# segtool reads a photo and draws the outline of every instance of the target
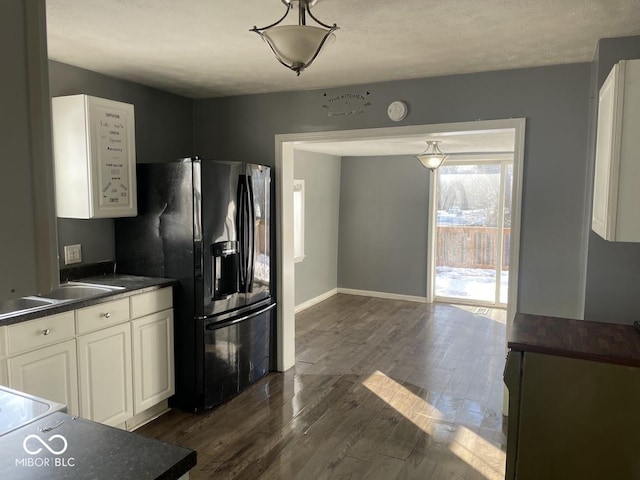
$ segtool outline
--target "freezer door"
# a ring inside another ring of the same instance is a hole
[[[270,360],[270,342],[275,304],[271,304],[245,315],[222,322],[213,321],[204,323],[205,362],[204,371],[205,409],[211,408],[225,401],[239,393],[269,372]]]
[[[237,162],[202,161],[200,176],[200,195],[201,253],[202,259],[201,286],[203,311],[197,315],[202,318],[231,310],[242,308],[246,303],[245,295],[240,290],[238,280],[239,261],[240,255],[238,243],[238,188],[240,177],[244,175],[244,164]]]
[[[241,284],[246,292],[248,305],[258,302],[270,296],[270,275],[271,271],[270,260],[270,250],[271,172],[269,167],[253,164],[247,164],[246,168],[248,195],[248,201],[251,206],[252,215],[250,219],[251,224],[249,230],[251,237],[250,250],[247,255],[251,260],[248,270],[248,274],[245,282]]]

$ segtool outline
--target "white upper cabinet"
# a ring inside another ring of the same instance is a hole
[[[603,238],[610,241],[627,242],[640,242],[640,60],[625,60],[615,65],[602,86],[599,96],[595,172],[593,196],[592,229]]]
[[[56,202],[57,216],[67,218],[109,218],[133,216],[137,214],[136,190],[134,109],[133,105],[85,95],[52,98],[52,111],[56,189]]]

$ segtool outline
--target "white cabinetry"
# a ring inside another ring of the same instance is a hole
[[[68,218],[108,218],[132,216],[137,215],[136,189],[134,109],[133,105],[85,95],[52,98],[52,108],[57,216]]]
[[[134,414],[138,414],[150,408],[174,394],[173,319],[173,310],[169,309],[162,312],[146,316],[136,320],[132,321],[133,362],[134,384]]]
[[[78,337],[78,371],[81,396],[80,416],[111,426],[120,425],[133,415],[133,405],[131,363],[131,338],[130,327],[128,322]]]
[[[172,286],[106,302],[76,310],[40,318],[0,328],[0,383],[27,393],[67,405],[69,413],[112,426],[133,429],[166,410],[168,398],[174,394],[173,298]]]
[[[592,229],[603,238],[610,241],[631,242],[640,242],[640,216],[638,212],[640,203],[640,136],[640,60],[625,60],[615,65],[600,90],[599,99],[594,187],[593,198]]]
[[[79,413],[78,404],[77,362],[73,311],[8,326],[6,330],[8,355],[7,364],[9,387],[66,405],[68,413],[75,415]]]
[[[80,414],[85,418],[112,426],[127,428],[131,425],[137,426],[146,420],[144,411],[154,407],[174,393],[173,328],[173,301],[172,288],[168,287],[76,310],[76,324],[78,347],[78,368],[81,406]],[[133,421],[134,415],[141,415]]]

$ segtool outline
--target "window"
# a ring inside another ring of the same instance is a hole
[[[304,199],[305,195],[304,190],[304,180],[299,179],[295,179],[293,187],[293,204],[294,226],[294,262],[301,262],[304,258]]]

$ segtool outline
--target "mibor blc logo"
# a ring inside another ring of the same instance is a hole
[[[71,467],[75,466],[75,459],[72,457],[61,457],[67,451],[68,445],[67,439],[63,435],[55,434],[45,439],[35,434],[26,436],[23,442],[23,449],[29,456],[22,458],[16,458],[15,465],[21,467]]]

